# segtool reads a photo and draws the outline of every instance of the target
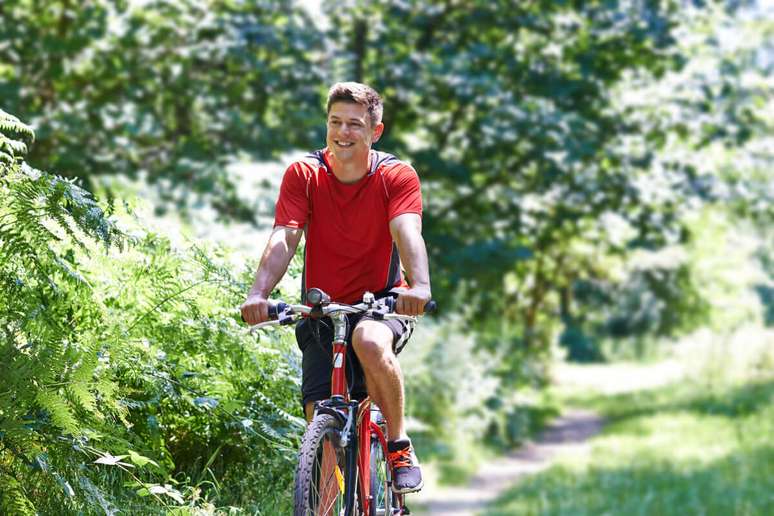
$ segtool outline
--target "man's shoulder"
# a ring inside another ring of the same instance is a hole
[[[327,164],[324,157],[324,150],[317,150],[299,156],[295,156],[291,161],[287,169],[292,169],[308,173],[315,173],[322,169],[323,170],[327,168]]]
[[[410,163],[401,159],[394,155],[386,152],[378,151],[373,151],[374,155],[372,159],[372,163],[371,167],[373,172],[379,172],[383,175],[392,176],[408,173],[416,174],[416,172]]]

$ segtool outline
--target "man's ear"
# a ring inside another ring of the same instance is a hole
[[[374,142],[374,143],[378,141],[382,135],[384,130],[384,125],[383,123],[379,123],[374,127],[373,132],[373,138],[372,142]]]

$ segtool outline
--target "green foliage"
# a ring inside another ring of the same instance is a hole
[[[607,419],[605,430],[588,442],[588,453],[567,453],[558,457],[554,466],[521,482],[498,499],[484,514],[493,515],[528,514],[586,515],[599,514],[768,514],[774,507],[770,493],[774,487],[774,451],[770,443],[774,428],[774,381],[771,374],[772,334],[758,331],[745,332],[726,345],[716,342],[711,346],[693,344],[683,357],[685,375],[668,385],[613,395],[595,387],[614,388],[622,385],[606,385],[599,379],[615,372],[615,365],[605,368],[595,365],[595,379],[582,389],[575,388],[567,392],[567,402],[592,407]],[[740,353],[750,354],[746,368],[731,368]],[[719,347],[720,351],[711,358],[695,355]],[[641,372],[631,368],[629,375],[649,374],[645,366]],[[757,351],[742,349],[754,341]]]
[[[338,45],[354,50],[339,57],[333,73],[365,80],[385,92],[387,133],[380,144],[408,156],[422,175],[426,197],[426,227],[434,274],[434,289],[441,298],[451,297],[462,283],[470,286],[479,315],[497,313],[508,319],[521,338],[512,340],[515,346],[545,346],[551,341],[550,322],[560,305],[560,291],[580,278],[606,277],[600,257],[628,254],[633,248],[654,248],[681,241],[681,198],[693,192],[680,162],[669,165],[674,195],[659,198],[648,194],[649,183],[659,177],[651,168],[668,132],[620,103],[614,92],[634,76],[652,82],[681,67],[686,60],[676,40],[682,16],[677,2],[648,3],[480,2],[436,4],[416,1],[380,3],[332,15]],[[622,238],[610,230],[611,220],[627,228]]]
[[[34,133],[32,129],[14,116],[0,109],[0,166],[11,166],[16,160],[16,158],[22,157],[27,154],[28,144],[34,140]]]
[[[45,492],[62,494],[65,485],[57,481],[74,472],[75,464],[87,459],[80,451],[68,448],[117,411],[109,379],[97,371],[104,312],[91,284],[79,271],[79,256],[85,253],[87,238],[108,245],[122,243],[124,238],[87,193],[70,182],[31,168],[21,161],[25,149],[16,145],[14,161],[0,168],[0,313],[0,470],[9,490],[8,498],[3,500],[6,510],[21,510],[22,505],[32,506]],[[4,115],[2,129],[4,142],[21,134],[31,141],[34,137],[28,127]],[[29,471],[36,466],[44,475],[37,475],[30,483]],[[96,397],[104,398],[98,408]]]
[[[320,139],[319,108],[322,77],[310,58],[322,42],[317,32],[309,29],[310,19],[290,2],[272,0],[259,2],[227,2],[211,0],[159,0],[139,3],[122,0],[98,0],[85,3],[62,1],[46,2],[45,6],[26,0],[9,0],[0,5],[0,94],[5,108],[27,120],[34,120],[39,139],[29,158],[37,166],[70,177],[92,179],[105,174],[141,175],[161,186],[167,201],[186,205],[186,195],[174,187],[208,194],[211,201],[229,217],[253,220],[254,214],[238,199],[236,186],[222,172],[226,164],[242,151],[262,160]]]
[[[445,366],[420,370],[408,386],[410,410],[437,432],[447,417],[475,435],[509,445],[524,435],[530,410],[519,396],[545,383],[549,344],[557,337],[584,359],[599,359],[598,339],[614,335],[637,339],[681,333],[703,322],[715,280],[696,263],[702,252],[678,263],[632,268],[633,251],[696,245],[705,235],[685,215],[700,206],[727,207],[766,226],[773,205],[769,185],[771,88],[764,54],[771,49],[771,23],[743,18],[744,46],[724,49],[716,30],[730,19],[720,3],[643,2],[327,2],[331,22],[326,33],[291,2],[261,2],[97,0],[85,3],[10,0],[0,4],[0,94],[4,108],[33,123],[38,134],[12,116],[0,110],[0,333],[2,339],[0,394],[0,474],[6,507],[54,513],[56,494],[70,511],[161,510],[181,502],[189,508],[231,504],[269,513],[284,513],[292,453],[301,424],[296,396],[298,362],[291,335],[278,334],[259,348],[241,333],[230,309],[240,303],[251,273],[234,276],[217,249],[178,250],[165,237],[138,230],[128,251],[117,252],[125,238],[106,215],[121,208],[100,206],[72,182],[28,167],[22,157],[44,169],[97,183],[98,176],[120,174],[155,182],[163,191],[161,210],[175,203],[190,206],[203,194],[223,215],[256,221],[224,167],[242,152],[263,160],[287,150],[322,145],[322,89],[333,80],[354,79],[371,83],[384,94],[387,131],[379,145],[411,160],[422,176],[425,195],[425,232],[431,257],[435,295],[450,314],[464,301],[471,308],[467,322],[450,323],[457,333],[428,341],[420,355]],[[465,399],[456,394],[465,356],[482,359],[471,375],[476,381]],[[460,442],[460,434],[443,436],[437,448]],[[452,342],[460,360],[445,355],[444,340]],[[712,316],[725,312],[712,300]]]
[[[621,354],[640,359],[647,358],[646,342],[664,338],[672,338],[684,335],[709,322],[712,302],[704,297],[696,273],[685,259],[675,260],[666,251],[662,254],[671,263],[635,265],[626,275],[624,280],[617,283],[603,280],[591,281],[576,280],[571,292],[571,298],[575,305],[581,308],[576,315],[571,315],[568,310],[564,315],[565,326],[558,343],[568,349],[567,359],[580,362],[589,362],[615,358],[602,350],[600,344],[605,340],[611,341],[615,347],[613,355],[625,348],[635,347],[632,352]]]
[[[127,217],[123,231],[86,192],[72,182],[29,167],[19,155],[0,169],[0,481],[3,485],[0,512],[56,514],[128,511],[160,511],[173,506],[201,507],[236,502],[255,511],[286,512],[288,495],[276,485],[289,486],[297,441],[303,427],[297,395],[298,360],[291,336],[277,332],[259,348],[234,318],[251,272],[235,278],[218,249],[177,250],[163,237],[133,229],[131,239],[125,230],[134,226]],[[28,127],[4,115],[2,138],[32,137]]]

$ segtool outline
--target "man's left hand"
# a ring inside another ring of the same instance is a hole
[[[425,306],[432,298],[430,287],[421,287],[417,286],[399,293],[396,303],[396,312],[405,315],[423,315]]]

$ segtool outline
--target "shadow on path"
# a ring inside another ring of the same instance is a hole
[[[412,499],[423,507],[419,510],[413,512],[418,515],[435,516],[471,516],[484,509],[486,505],[507,489],[514,485],[521,477],[539,472],[550,466],[552,457],[557,453],[576,449],[586,446],[586,441],[601,430],[603,423],[602,418],[593,412],[582,410],[569,410],[563,415],[555,419],[535,440],[483,466],[467,485],[445,487],[412,495],[408,502],[409,507]]]

